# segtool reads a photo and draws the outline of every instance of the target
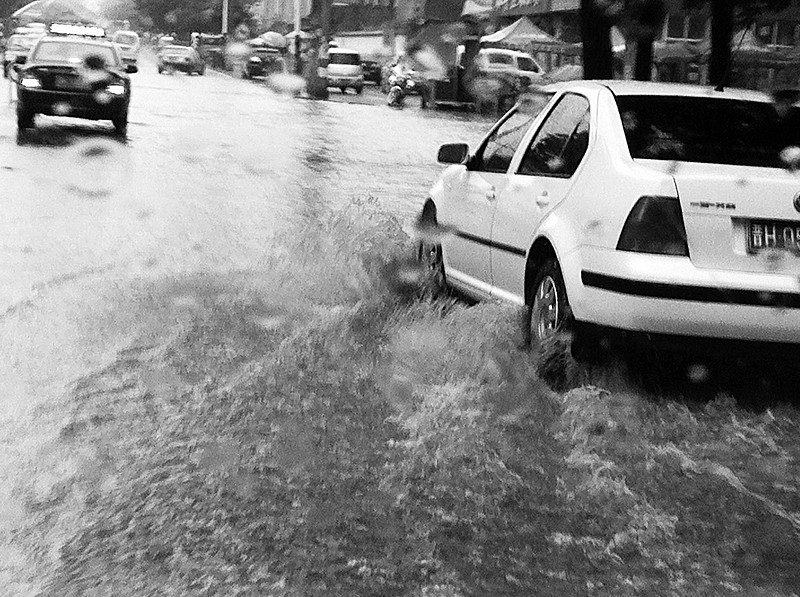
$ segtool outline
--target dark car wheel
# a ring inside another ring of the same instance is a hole
[[[117,136],[124,137],[127,135],[128,121],[128,116],[127,111],[125,114],[116,118],[112,119],[112,122]]]
[[[356,89],[355,90],[356,94],[361,94],[363,90],[363,87],[359,86],[354,88]]]
[[[424,270],[423,275],[423,292],[434,298],[438,298],[447,294],[448,288],[444,265],[442,255],[442,249],[441,245],[423,241],[419,243],[417,251],[417,258],[421,266]]]
[[[18,105],[17,112],[17,121],[18,129],[23,130],[33,128],[35,124],[35,113],[29,110],[23,108]]]
[[[342,94],[346,94],[347,87],[340,87],[340,90]]]

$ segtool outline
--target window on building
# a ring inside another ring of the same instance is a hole
[[[690,13],[688,14],[674,14],[667,17],[665,25],[665,38],[682,39],[700,40],[706,37],[707,18],[703,14]]]

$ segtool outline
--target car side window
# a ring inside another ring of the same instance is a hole
[[[487,140],[471,167],[474,170],[498,173],[506,173],[510,165],[512,158],[529,127],[532,120],[532,115],[516,109]]]
[[[557,104],[548,116],[534,137],[521,162],[517,173],[523,175],[571,177],[577,169],[588,147],[590,110],[588,101],[585,97],[575,94],[567,94]]]

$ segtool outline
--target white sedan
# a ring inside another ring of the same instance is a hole
[[[451,233],[422,246],[419,254],[442,281],[479,298],[492,298],[527,307],[526,340],[541,342],[568,328],[589,347],[603,332],[644,332],[647,338],[699,338],[800,344],[800,177],[790,163],[800,151],[800,110],[795,97],[777,104],[766,94],[742,90],[621,81],[577,81],[544,87],[542,102],[522,101],[493,127],[474,153],[464,144],[442,145],[438,161],[451,164],[431,190],[420,221]]]

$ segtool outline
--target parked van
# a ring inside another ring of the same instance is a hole
[[[138,55],[140,47],[140,40],[138,34],[133,31],[126,31],[122,30],[114,33],[111,40],[118,46],[123,63],[137,65]]]
[[[476,65],[481,72],[487,74],[497,74],[501,73],[511,75],[517,80],[522,87],[541,81],[544,71],[531,55],[520,51],[498,48],[484,48],[479,51],[475,61]]]
[[[331,47],[328,52],[328,59],[326,71],[327,87],[338,87],[344,94],[348,87],[353,89],[359,94],[362,92],[364,84],[364,75],[361,57],[359,53],[355,51],[336,47]]]

